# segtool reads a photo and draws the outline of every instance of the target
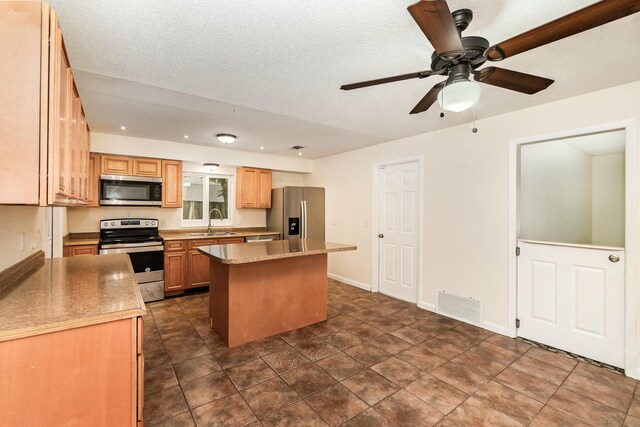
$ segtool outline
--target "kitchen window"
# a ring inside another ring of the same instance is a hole
[[[233,224],[232,217],[232,199],[234,192],[232,186],[233,182],[230,175],[211,175],[195,173],[183,173],[183,189],[182,226],[207,226],[211,220],[211,226],[229,226]]]

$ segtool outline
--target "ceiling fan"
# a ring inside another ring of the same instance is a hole
[[[467,28],[473,17],[472,11],[468,9],[460,9],[451,13],[445,0],[422,0],[408,7],[409,12],[435,49],[432,55],[431,70],[422,71],[378,79],[349,84],[341,86],[341,90],[349,90],[415,78],[421,79],[434,75],[448,76],[446,80],[435,85],[420,101],[409,114],[424,112],[430,108],[436,100],[443,109],[456,112],[464,110],[476,104],[480,96],[480,85],[470,80],[471,75],[475,81],[531,95],[545,89],[552,84],[553,80],[529,74],[491,66],[478,70],[487,60],[495,62],[616,20],[640,11],[640,0],[604,0],[552,21],[492,46],[485,38],[474,36],[464,36],[460,35]]]

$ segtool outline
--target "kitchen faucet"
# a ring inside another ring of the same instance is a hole
[[[212,235],[211,220],[213,219],[211,215],[213,213],[211,212],[217,211],[220,217],[220,221],[224,219],[222,212],[218,209],[216,208],[212,208],[209,212],[209,217],[207,233]]]

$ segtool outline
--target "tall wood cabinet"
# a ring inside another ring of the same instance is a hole
[[[89,131],[74,80],[57,17],[46,3],[34,1],[1,1],[0,7],[0,54],[4,59],[0,65],[0,163],[0,204],[83,205],[88,201],[83,181],[88,174]]]
[[[259,209],[271,208],[272,170],[253,168],[241,167],[236,169],[236,208],[261,208]]]
[[[162,177],[163,181],[162,190],[162,208],[178,208],[182,207],[182,161],[166,160],[162,160]]]

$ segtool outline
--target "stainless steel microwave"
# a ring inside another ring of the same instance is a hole
[[[111,206],[160,206],[162,203],[162,178],[139,177],[111,175],[100,175],[100,205]]]

